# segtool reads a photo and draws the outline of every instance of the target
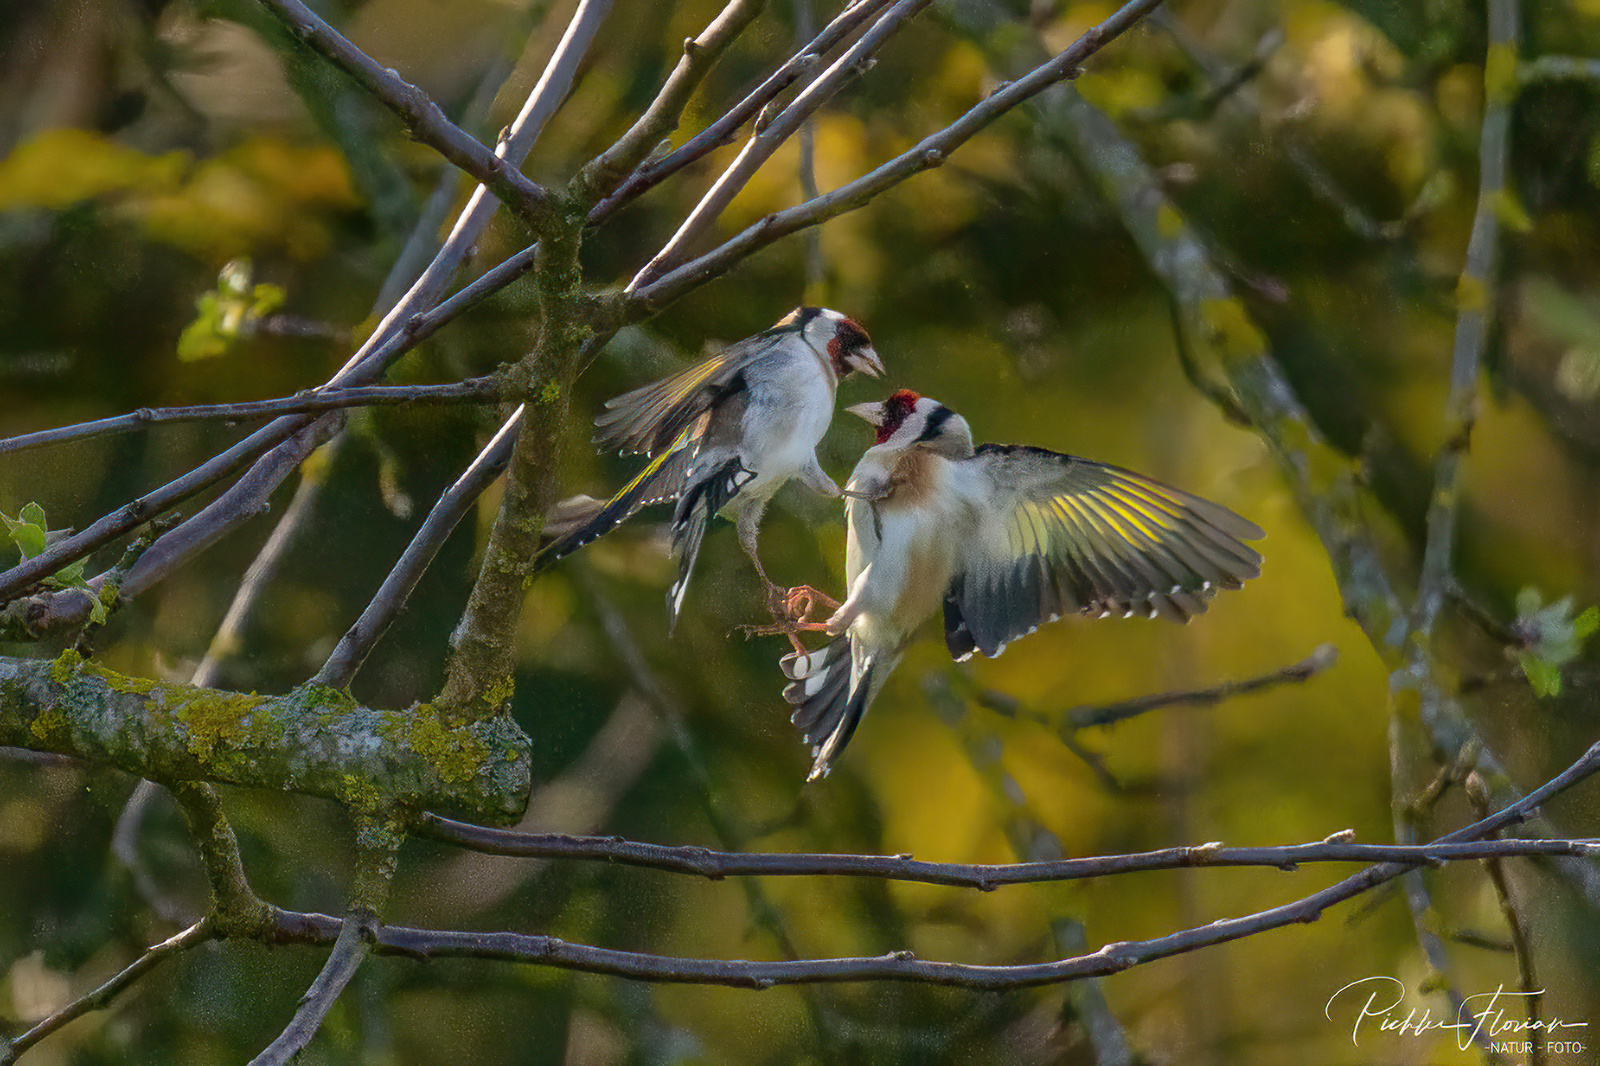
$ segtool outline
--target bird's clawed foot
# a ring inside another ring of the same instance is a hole
[[[838,603],[825,594],[805,584],[786,590],[771,584],[768,590],[768,608],[774,619],[773,625],[740,627],[747,636],[783,635],[789,640],[797,654],[804,654],[808,651],[798,638],[798,633],[812,631],[827,632],[827,621],[810,621],[811,612],[820,604],[831,612],[837,610]]]

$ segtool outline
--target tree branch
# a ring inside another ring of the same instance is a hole
[[[499,386],[492,377],[486,376],[453,383],[430,385],[400,385],[314,390],[288,397],[260,401],[164,408],[145,408],[126,414],[0,439],[0,454],[127,432],[158,424],[212,421],[243,422],[281,415],[343,410],[351,407],[466,402],[493,402],[499,398]]]
[[[508,463],[521,418],[513,417],[507,421],[457,480],[439,499],[356,623],[345,633],[313,681],[345,690],[371,650],[382,637],[453,530]]]
[[[618,185],[632,173],[662,139],[677,129],[687,101],[723,53],[760,12],[766,0],[731,0],[699,36],[684,40],[683,55],[653,101],[627,132],[599,156],[585,166],[569,188],[579,201],[590,206],[615,191]]]
[[[556,198],[546,189],[526,177],[499,151],[492,151],[452,122],[428,95],[379,64],[335,30],[299,0],[260,0],[295,36],[347,74],[400,119],[415,139],[437,150],[448,162],[476,178],[524,221],[537,236],[548,226],[556,210]]]
[[[741,853],[643,843],[617,838],[524,833],[477,826],[422,811],[413,822],[413,833],[483,853],[523,858],[592,860],[699,876],[712,880],[751,876],[855,876],[934,884],[988,891],[1007,885],[1075,880],[1148,871],[1200,867],[1269,867],[1291,871],[1308,862],[1383,862],[1435,866],[1452,861],[1523,855],[1600,856],[1600,840],[1555,841],[1517,838],[1478,842],[1405,846],[1351,843],[1347,831],[1320,842],[1270,847],[1225,847],[1218,842],[1121,855],[1001,864],[967,864],[918,861],[908,856],[852,855],[824,853]]]
[[[661,957],[572,944],[550,937],[510,933],[473,933],[385,927],[377,932],[377,952],[423,959],[454,957],[485,958],[608,974],[636,980],[713,984],[759,989],[781,984],[877,980],[911,981],[996,991],[1043,985],[1120,972],[1145,963],[1293,924],[1315,922],[1328,908],[1362,894],[1414,868],[1415,861],[1385,862],[1369,867],[1329,887],[1296,901],[1239,918],[1220,920],[1150,940],[1106,944],[1095,952],[1045,963],[1009,966],[986,966],[917,960],[909,951],[875,957],[769,962],[723,961]],[[1600,770],[1600,746],[1598,742],[1568,769],[1515,804],[1433,841],[1428,847],[1437,848],[1474,841],[1526,819],[1536,807]],[[275,943],[330,943],[337,935],[338,921],[323,915],[281,912]]]
[[[710,252],[643,283],[636,278],[627,295],[630,318],[643,318],[695,287],[723,273],[754,252],[787,235],[858,208],[917,173],[943,163],[950,153],[1007,111],[1054,84],[1078,76],[1082,62],[1137,23],[1145,14],[1159,5],[1162,0],[1132,0],[1056,56],[1015,81],[1005,84],[946,128],[926,138],[905,153],[829,193],[796,206],[769,215]]]
[[[628,295],[649,283],[682,259],[689,247],[705,232],[766,160],[797,131],[810,115],[828,101],[901,26],[928,5],[932,0],[898,0],[869,29],[771,121],[758,127],[754,135],[685,219],[668,243],[640,270],[624,290]]]
[[[498,719],[448,730],[431,707],[421,704],[402,713],[361,707],[338,691],[310,684],[283,696],[259,696],[123,676],[68,652],[53,662],[0,658],[0,744],[76,756],[161,782],[204,780],[320,796],[360,810],[446,806],[492,820],[514,820],[525,804],[530,783],[529,742],[513,722]]]
[[[167,958],[213,938],[217,935],[208,920],[201,920],[170,938],[149,948],[138,959],[94,990],[80,997],[10,1041],[0,1040],[0,1066],[9,1066],[25,1051],[74,1020],[96,1010],[104,1009],[121,993]]]
[[[681,169],[734,140],[737,130],[753,119],[774,99],[794,82],[816,67],[823,57],[850,34],[873,17],[894,0],[857,0],[849,5],[803,49],[785,63],[742,100],[700,133],[658,161],[646,161],[616,190],[590,210],[587,223],[592,226],[600,224],[623,206]]]

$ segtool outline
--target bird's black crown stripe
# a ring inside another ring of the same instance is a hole
[[[934,439],[938,436],[944,425],[953,415],[955,411],[945,406],[939,405],[928,418],[926,426],[917,439],[918,443]]]

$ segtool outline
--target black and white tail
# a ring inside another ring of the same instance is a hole
[[[570,529],[565,529],[540,551],[551,561],[562,558],[607,533],[645,506],[675,499],[679,496],[691,457],[685,448],[662,453],[612,497],[591,514],[582,514],[578,523]]]
[[[669,633],[675,625],[707,526],[711,518],[724,508],[755,475],[735,456],[708,471],[704,477],[697,477],[685,487],[679,497],[672,524],[673,549],[679,558],[679,573],[668,593]]]
[[[824,647],[808,653],[790,653],[781,660],[781,667],[791,682],[784,690],[784,698],[796,707],[791,719],[811,746],[813,764],[807,778],[808,782],[827,775],[833,763],[851,738],[871,698],[876,662],[873,657],[867,657],[857,683],[852,687],[852,654],[849,636],[845,633]]]

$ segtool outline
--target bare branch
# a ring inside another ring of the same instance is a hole
[[[1405,846],[1351,843],[1343,833],[1319,842],[1285,846],[1232,848],[1213,843],[1122,855],[1002,864],[966,864],[917,861],[908,856],[851,855],[822,853],[740,853],[642,843],[619,838],[524,833],[472,825],[424,812],[412,824],[416,834],[481,852],[514,857],[603,861],[704,877],[711,880],[750,876],[853,876],[917,882],[990,891],[1005,885],[1075,880],[1164,869],[1252,866],[1291,870],[1310,862],[1383,862],[1433,866],[1452,861],[1521,855],[1600,855],[1600,841],[1562,841],[1511,839],[1466,843]]]
[[[75,560],[85,556],[215,484],[259,457],[283,441],[286,436],[306,426],[310,420],[307,416],[286,416],[257,431],[186,474],[102,517],[80,532],[57,541],[46,550],[0,574],[0,602],[7,602],[34,584]]]
[[[1286,684],[1304,683],[1332,666],[1337,659],[1337,648],[1331,644],[1322,644],[1304,660],[1257,677],[1225,682],[1205,688],[1154,694],[1098,706],[1078,706],[1062,712],[1032,712],[1028,716],[1065,734],[1089,727],[1110,725],[1160,708],[1179,705],[1210,706],[1238,696],[1257,692]],[[978,693],[978,700],[985,706],[1010,715],[1018,714],[1017,702],[1003,693],[987,692]]]
[[[365,90],[397,115],[415,139],[435,149],[450,163],[479,180],[538,234],[548,225],[556,208],[553,194],[525,176],[500,152],[492,151],[453,123],[428,95],[379,64],[336,31],[299,0],[260,0],[295,36],[352,77]]]
[[[727,5],[699,36],[684,40],[683,55],[654,100],[628,131],[603,153],[584,167],[570,187],[583,203],[591,205],[616,190],[617,186],[632,173],[662,139],[677,129],[683,110],[694,91],[727,48],[760,12],[766,0],[730,0]]]
[[[765,80],[758,87],[699,134],[658,161],[646,162],[614,192],[591,209],[587,221],[589,225],[598,225],[624,205],[684,167],[734,140],[737,130],[753,119],[774,99],[795,81],[817,66],[823,57],[851,33],[873,17],[894,0],[856,0],[837,16],[810,43]]]
[[[369,921],[353,914],[344,919],[323,969],[308,990],[287,1027],[271,1044],[252,1060],[250,1066],[282,1066],[292,1060],[308,1044],[328,1012],[371,950],[364,925]]]
[[[377,952],[419,958],[472,957],[559,967],[649,981],[715,984],[758,989],[780,984],[876,980],[898,980],[992,990],[1021,988],[1116,973],[1144,963],[1298,923],[1314,922],[1330,907],[1360,895],[1416,867],[1416,860],[1376,864],[1303,899],[1239,918],[1224,919],[1145,941],[1108,943],[1095,952],[1045,963],[1013,966],[984,966],[919,960],[907,951],[877,957],[769,962],[723,961],[669,958],[570,944],[554,938],[511,933],[468,933],[385,927],[377,931]],[[1428,847],[1437,848],[1474,841],[1526,819],[1536,807],[1600,770],[1600,746],[1598,742],[1568,769],[1515,804],[1433,841]],[[338,922],[323,915],[280,912],[275,942],[328,943],[335,938]]]
[[[768,216],[715,249],[652,280],[630,286],[630,314],[639,318],[671,302],[683,293],[723,273],[754,252],[788,234],[854,210],[913,175],[941,164],[955,149],[1006,112],[1053,84],[1078,76],[1082,62],[1137,23],[1163,0],[1133,0],[1079,38],[1076,42],[1023,77],[1001,87],[946,128],[926,138],[905,153],[825,195]]]
[[[435,404],[459,402],[493,402],[500,397],[495,379],[486,376],[458,382],[433,385],[373,386],[362,388],[334,388],[270,400],[164,408],[143,408],[127,414],[0,439],[0,454],[127,432],[158,424],[210,421],[238,422],[253,421],[273,416],[348,409],[352,407],[409,404]]]
[[[520,420],[520,408],[501,428],[458,479],[439,499],[356,623],[344,635],[313,681],[344,689],[403,606],[419,580],[458,523],[508,463]]]
[[[898,0],[869,29],[771,121],[759,127],[732,163],[727,167],[657,255],[640,270],[624,291],[632,294],[680,261],[686,252],[711,225],[766,160],[822,105],[827,102],[898,29],[932,0]]]
[[[1542,55],[1519,64],[1517,70],[1517,80],[1520,88],[1537,82],[1559,80],[1600,80],[1600,59],[1588,57],[1557,55]]]
[[[214,938],[216,934],[208,920],[201,920],[168,939],[149,948],[138,959],[94,990],[80,997],[10,1041],[0,1040],[0,1066],[9,1066],[24,1052],[46,1037],[87,1013],[105,1008],[121,993],[167,958]]]

